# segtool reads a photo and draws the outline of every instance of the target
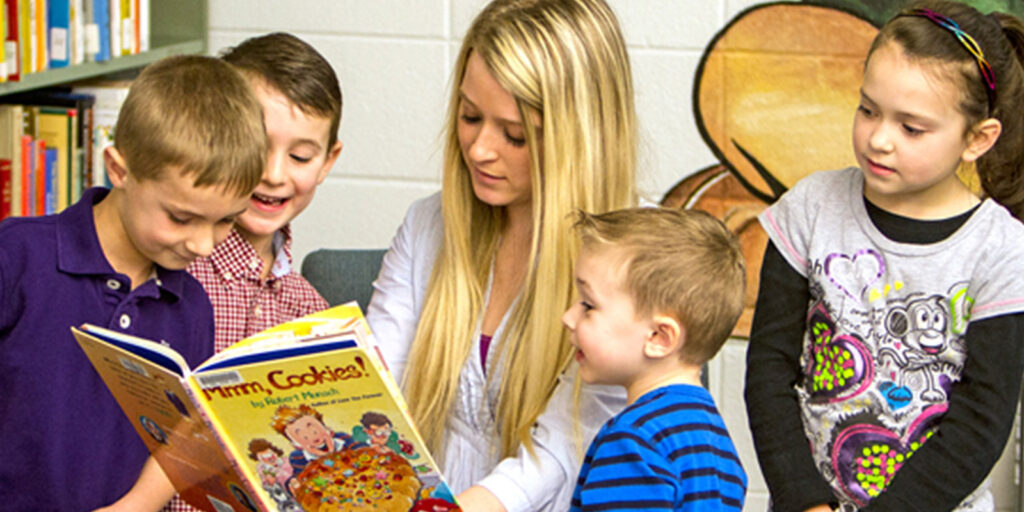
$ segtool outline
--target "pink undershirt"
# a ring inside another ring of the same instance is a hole
[[[480,340],[481,365],[486,375],[486,363],[488,351],[492,340],[492,336],[481,334]]]

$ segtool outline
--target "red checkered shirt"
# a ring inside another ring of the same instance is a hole
[[[262,280],[263,263],[255,249],[235,230],[217,246],[209,257],[196,259],[187,269],[204,287],[213,306],[215,319],[215,351],[219,352],[242,339],[289,320],[325,309],[329,304],[302,276],[292,270],[290,229],[287,225],[279,232],[282,242],[269,278]],[[176,496],[164,509],[165,512],[191,512],[196,510]]]

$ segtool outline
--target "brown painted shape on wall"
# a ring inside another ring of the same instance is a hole
[[[760,5],[743,12],[721,31],[709,45],[699,67],[694,92],[695,113],[702,136],[718,157],[756,197],[770,203],[801,178],[817,170],[841,168],[855,164],[850,141],[850,131],[859,93],[864,58],[877,30],[872,24],[849,13],[819,6],[786,3]]]

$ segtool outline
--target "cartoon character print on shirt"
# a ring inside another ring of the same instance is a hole
[[[904,298],[890,300],[886,305],[883,324],[884,338],[877,355],[881,374],[890,378],[879,383],[878,389],[885,397],[892,411],[897,411],[918,399],[925,404],[946,402],[953,380],[958,378],[966,354],[963,336],[968,322],[970,305],[974,302],[966,293],[966,284],[957,284],[945,295],[911,295]]]

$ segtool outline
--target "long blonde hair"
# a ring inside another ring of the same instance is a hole
[[[459,88],[471,51],[480,55],[494,78],[515,98],[522,119],[541,119],[540,131],[530,122],[523,123],[531,158],[533,224],[529,266],[518,298],[508,318],[502,339],[494,341],[494,351],[500,351],[502,379],[496,411],[501,457],[513,455],[521,442],[532,453],[531,427],[544,408],[571,353],[567,334],[558,320],[574,296],[573,268],[579,245],[570,231],[574,209],[602,212],[635,204],[636,127],[631,71],[625,46],[616,17],[604,0],[495,0],[485,7],[469,28],[456,62],[447,117],[442,202],[444,237],[428,287],[404,382],[414,418],[431,450],[440,454],[450,410],[456,396],[460,373],[472,347],[477,320],[482,314],[487,283],[505,213],[476,199],[458,139]]]

